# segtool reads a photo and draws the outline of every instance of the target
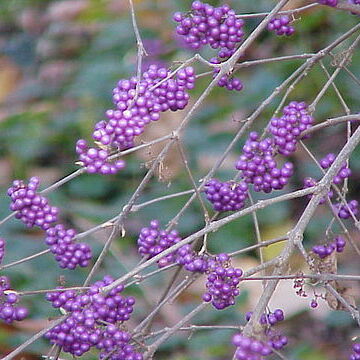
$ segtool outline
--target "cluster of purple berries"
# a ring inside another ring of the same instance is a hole
[[[338,174],[334,176],[333,181],[334,184],[338,185],[342,184],[343,181],[350,176],[351,176],[351,169],[347,167],[345,163],[339,171]],[[320,160],[320,165],[323,169],[327,169],[332,165],[336,158],[336,154],[330,153]]]
[[[96,124],[92,135],[99,148],[89,148],[86,141],[81,139],[76,143],[76,151],[79,155],[79,160],[89,173],[113,174],[124,168],[126,163],[122,160],[118,160],[113,163],[110,158],[111,150],[124,150],[133,147],[135,137],[143,133],[145,125],[160,118],[160,113],[168,110],[175,111],[184,109],[188,103],[189,97],[187,90],[194,88],[195,78],[194,69],[190,66],[178,71],[175,79],[166,79],[171,73],[166,69],[153,64],[142,75],[142,79],[139,84],[136,76],[129,79],[121,79],[113,90],[113,99],[116,109],[106,111],[107,120],[102,120]]]
[[[238,78],[234,77],[231,77],[227,75],[223,75],[218,82],[218,86],[220,87],[224,87],[229,90],[241,91],[243,89],[243,85],[242,81]],[[214,77],[216,76],[214,73]]]
[[[157,255],[182,240],[181,238],[176,230],[168,231],[160,229],[160,224],[158,220],[152,220],[149,227],[145,227],[141,229],[138,240],[137,239],[138,249],[139,253],[143,256],[147,256],[151,258]],[[173,263],[175,258],[175,252],[173,252],[166,256],[165,256],[158,261],[158,266],[163,267]]]
[[[347,178],[351,175],[351,169],[346,166],[346,164],[342,166],[337,175],[334,176],[333,181],[334,184],[339,185]],[[323,169],[327,169],[332,165],[336,158],[336,154],[330,153],[320,160],[320,165]],[[313,178],[311,177],[307,177],[306,179],[305,177],[303,184],[303,188],[309,188],[317,185],[317,181]],[[328,193],[328,197],[330,198],[333,196],[333,192],[331,189]],[[319,203],[321,204],[325,203],[326,199],[325,197],[321,199]],[[308,197],[308,199],[312,197],[311,193]]]
[[[209,261],[212,261],[210,256],[203,254],[199,255],[195,250],[193,250],[190,244],[186,244],[179,249],[176,253],[176,263],[183,266],[187,271],[194,272],[205,273],[209,268]]]
[[[172,18],[178,23],[176,30],[177,34],[184,37],[184,40],[192,49],[197,50],[207,44],[214,49],[219,49],[218,56],[222,58],[230,57],[235,51],[236,45],[243,40],[244,33],[243,29],[244,21],[236,18],[235,11],[227,5],[219,7],[214,7],[206,3],[199,1],[194,1],[191,7],[191,11],[186,13],[176,12]]]
[[[10,280],[5,276],[0,276],[0,318],[7,323],[11,323],[15,320],[20,321],[28,316],[28,312],[27,308],[21,306],[17,306],[19,299],[19,295],[15,292],[11,290],[10,284]]]
[[[53,223],[57,221],[58,213],[58,208],[49,205],[48,200],[37,192],[40,182],[38,177],[31,177],[27,185],[21,180],[15,180],[7,192],[11,199],[10,210],[16,211],[15,217],[25,223],[27,227],[37,226],[46,231],[51,225]]]
[[[48,200],[37,192],[40,182],[37,177],[31,177],[27,185],[21,180],[15,180],[12,186],[8,190],[8,194],[11,198],[11,202],[10,209],[17,212],[15,216],[23,221],[28,227],[37,226],[46,231],[45,243],[49,246],[51,251],[54,255],[56,260],[61,268],[74,269],[77,265],[84,267],[88,265],[92,255],[91,247],[84,243],[74,243],[73,239],[76,234],[75,230],[71,229],[65,229],[64,225],[58,224],[54,226],[53,223],[57,221],[59,212],[58,208],[49,205]],[[0,241],[0,259],[2,249]]]
[[[136,351],[135,347],[129,343],[131,339],[130,333],[119,329],[117,326],[111,324],[106,327],[102,335],[102,340],[97,344],[97,348],[101,351],[99,355],[100,360],[104,359],[117,360],[143,360],[143,355]]]
[[[338,216],[342,219],[349,219],[351,216],[351,212],[354,214],[352,215],[357,215],[359,211],[358,207],[360,205],[359,204],[357,200],[350,200],[347,204],[347,206],[344,205],[340,202],[334,205],[335,208],[338,212]]]
[[[277,35],[281,36],[282,35],[291,36],[295,31],[294,27],[290,25],[290,18],[286,15],[282,15],[281,17],[277,17],[271,20],[268,25],[267,27],[269,31],[274,31]]]
[[[86,140],[80,139],[76,142],[76,152],[79,156],[79,160],[83,166],[85,166],[88,173],[99,173],[104,175],[109,174],[115,174],[126,166],[125,161],[121,159],[116,161],[113,164],[109,159],[110,155],[108,149],[89,148]]]
[[[46,299],[51,302],[53,307],[65,310],[68,316],[63,322],[47,332],[44,336],[49,339],[51,343],[61,346],[64,351],[70,353],[75,356],[80,356],[94,347],[99,348],[102,352],[102,356],[110,359],[125,360],[129,359],[136,360],[141,360],[142,357],[129,342],[131,338],[130,334],[124,331],[120,331],[115,325],[129,319],[132,312],[136,300],[132,297],[124,297],[121,293],[124,289],[123,285],[119,285],[106,294],[101,293],[102,288],[114,282],[113,277],[106,275],[102,281],[95,282],[89,289],[82,293],[78,293],[73,290],[59,291],[47,293]]]
[[[353,353],[349,356],[349,360],[360,360],[360,343],[355,343],[352,347]]]
[[[227,88],[229,90],[241,91],[243,89],[243,85],[242,81],[238,78],[226,74],[222,76],[218,82],[218,86]],[[210,59],[210,63],[216,64],[220,64],[221,62],[217,57]],[[215,78],[220,71],[220,69],[218,68],[214,68],[213,74],[213,78]]]
[[[210,179],[205,185],[205,193],[207,198],[213,205],[214,210],[222,212],[229,211],[236,211],[241,209],[245,206],[245,201],[248,195],[248,185],[243,181],[238,183],[231,181],[226,182],[222,182],[217,179]]]
[[[272,326],[278,323],[279,322],[284,320],[284,314],[282,310],[281,309],[277,309],[273,312],[274,313],[270,312],[267,314],[262,314],[260,318],[260,323],[263,325],[268,325]],[[245,314],[245,320],[248,321],[249,321],[253,313],[253,312],[250,311]]]
[[[5,239],[1,238],[0,239],[0,264],[1,264],[5,254],[5,243],[6,245]]]
[[[208,199],[213,205],[215,210],[220,211],[238,210],[242,208],[247,194],[244,184],[253,184],[255,191],[269,193],[273,190],[280,190],[287,184],[294,171],[292,162],[285,162],[282,167],[278,167],[275,157],[278,153],[288,156],[295,152],[299,135],[305,130],[311,127],[314,119],[308,114],[307,105],[303,102],[299,102],[293,101],[283,108],[283,116],[280,118],[273,118],[270,123],[269,130],[273,136],[261,140],[258,132],[251,132],[243,148],[243,152],[235,164],[235,168],[241,172],[242,181],[237,186],[232,182],[221,182],[216,179],[210,180],[205,186],[205,192]],[[231,198],[228,195],[230,188],[237,189],[240,194],[240,200],[237,199],[237,194],[233,190]],[[342,168],[341,175],[348,171]],[[307,188],[311,184],[305,184]]]
[[[163,267],[172,263],[176,263],[184,267],[184,269],[191,272],[206,273],[207,275],[206,292],[203,296],[203,300],[207,302],[211,302],[216,309],[223,309],[235,303],[235,297],[240,293],[237,288],[243,270],[231,267],[230,257],[224,253],[213,256],[206,254],[199,254],[192,248],[190,244],[186,244],[158,261],[158,266]],[[160,229],[160,225],[158,220],[152,220],[149,227],[144,227],[140,232],[138,240],[138,250],[141,255],[146,256],[153,257],[181,241],[181,238],[176,230],[168,231]]]
[[[335,204],[334,207],[338,214],[341,219],[347,219],[351,217],[351,211],[355,216],[358,212],[358,200],[351,200],[345,205],[340,202]],[[352,173],[350,168],[345,164],[344,164],[339,171],[333,178],[333,183],[337,185],[341,185],[345,179],[349,177]],[[336,158],[336,154],[330,153],[320,160],[320,166],[324,169],[328,169],[332,165]],[[304,183],[303,188],[309,188],[317,185],[317,181],[311,177],[304,178]],[[333,192],[331,189],[328,193],[328,197],[330,198],[333,196]],[[326,200],[325,197],[320,200],[319,204],[323,204]],[[311,199],[312,194],[307,196]]]
[[[241,269],[232,267],[230,261],[229,255],[223,253],[215,256],[214,261],[210,262],[208,272],[206,286],[207,289],[202,298],[206,302],[211,302],[214,307],[219,310],[224,309],[227,307],[235,304],[235,297],[239,295],[238,285],[241,281],[241,277],[243,273]]]
[[[232,343],[236,346],[235,357],[238,360],[262,360],[266,357],[272,354],[272,350],[270,346],[264,342],[259,340],[254,339],[246,336],[240,333],[234,335],[232,339]]]
[[[207,302],[211,302],[214,307],[219,310],[225,309],[227,307],[235,304],[235,297],[239,295],[239,291],[237,287],[240,282],[240,279],[243,273],[241,269],[237,269],[232,267],[230,262],[230,258],[228,254],[222,253],[215,256],[212,256],[208,254],[199,254],[188,244],[181,247],[176,254],[176,262],[184,267],[187,271],[207,274],[206,291],[203,295],[203,300]]]
[[[280,190],[288,183],[289,179],[293,174],[293,163],[287,162],[280,168],[278,168],[274,156],[275,152],[274,143],[270,137],[260,141],[258,132],[251,132],[243,148],[243,153],[239,158],[235,165],[236,169],[241,170],[244,181],[254,185],[254,190],[258,192],[261,191],[268,193],[274,190]]]
[[[297,139],[302,132],[312,126],[313,120],[312,116],[308,113],[308,109],[305,102],[299,102],[293,101],[283,108],[283,115],[279,118],[272,118],[270,124],[269,130],[274,137],[274,142],[279,153],[288,156],[296,151]]]
[[[152,220],[149,227],[145,227],[141,229],[137,243],[139,253],[143,256],[147,256],[151,258],[161,253],[175,244],[182,240],[177,230],[166,231],[160,228],[160,224],[158,220]],[[205,272],[208,270],[209,266],[208,262],[210,258],[208,255],[199,255],[192,249],[191,245],[188,244],[183,246],[179,249],[163,257],[157,262],[159,267],[163,267],[175,263],[183,266],[187,271],[194,272]]]
[[[323,259],[330,255],[335,251],[341,253],[344,249],[346,245],[346,240],[341,236],[336,236],[334,241],[328,244],[322,245],[315,245],[312,249],[312,251],[316,254],[322,259]]]
[[[273,326],[280,322],[284,320],[284,314],[281,309],[277,309],[273,312],[269,312],[268,314],[262,314],[260,318],[260,324],[264,325],[264,336],[267,340],[267,345],[276,350],[281,350],[285,346],[286,346],[288,342],[288,338],[284,335],[279,332],[274,330]],[[245,317],[248,322],[252,316],[252,312],[248,312]]]
[[[50,247],[50,251],[54,254],[56,260],[61,268],[75,269],[76,266],[87,267],[92,257],[92,251],[89,245],[85,243],[75,243],[74,238],[77,232],[73,229],[66,229],[63,224],[57,224],[57,225],[48,229],[46,233],[45,243]]]

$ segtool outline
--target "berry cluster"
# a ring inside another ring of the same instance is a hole
[[[339,171],[338,174],[334,176],[333,181],[334,184],[338,185],[342,184],[343,181],[351,175],[351,169],[347,167],[347,166],[345,163]],[[332,165],[336,158],[336,154],[330,153],[320,160],[320,165],[323,169],[327,169]],[[303,188],[309,188],[317,185],[317,181],[313,178],[311,177],[307,177],[306,179],[305,177],[303,184]],[[332,199],[333,193],[331,189],[328,193],[328,197]],[[326,200],[325,196],[320,200],[319,204],[323,204]],[[311,193],[308,197],[308,199],[312,197]],[[348,211],[345,212],[348,213]]]
[[[119,359],[123,360],[128,359],[141,360],[141,356],[128,343],[131,337],[127,332],[119,331],[116,326],[108,328],[112,325],[128,320],[132,312],[136,300],[132,297],[125,297],[120,294],[124,289],[123,285],[119,285],[106,294],[101,293],[101,288],[110,284],[115,280],[110,276],[105,276],[102,281],[95,282],[86,292],[78,293],[72,290],[50,292],[46,294],[46,299],[51,302],[53,307],[57,308],[61,308],[66,311],[68,315],[65,321],[47,332],[44,336],[49,339],[51,343],[56,344],[62,347],[63,351],[68,352],[75,356],[80,356],[94,347],[102,350],[103,356],[114,353],[110,359]]]
[[[208,273],[207,291],[203,297],[204,301],[210,302],[218,309],[222,309],[235,303],[233,298],[239,294],[237,287],[242,273],[241,269],[235,269],[230,266],[230,257],[226,254],[220,254],[216,256],[212,256],[208,254],[199,254],[192,248],[190,244],[186,244],[175,251],[163,257],[157,262],[159,267],[163,267],[175,263],[184,267],[184,269],[190,272],[204,273]],[[143,256],[147,256],[151,258],[169,248],[180,241],[181,238],[176,230],[167,231],[160,229],[160,225],[158,220],[152,220],[149,227],[142,228],[137,241],[139,253]]]
[[[267,27],[269,31],[274,31],[277,35],[281,36],[282,35],[291,36],[295,31],[294,27],[290,25],[290,18],[286,15],[282,15],[281,17],[272,19],[269,23]]]
[[[282,310],[281,309],[277,309],[273,312],[274,313],[270,312],[267,314],[262,314],[260,318],[260,322],[262,325],[266,325],[267,324],[271,326],[272,326],[278,323],[279,322],[284,320],[284,314]],[[253,313],[253,312],[250,311],[245,314],[245,317],[246,321],[249,321]]]
[[[244,207],[246,198],[247,198],[248,188],[247,184],[243,181],[238,183],[231,181],[226,182],[222,182],[217,179],[210,179],[205,185],[205,193],[207,198],[213,205],[214,210],[222,212],[227,211],[236,211],[241,209]]]
[[[243,85],[242,81],[238,78],[226,74],[222,76],[218,82],[218,86],[220,87],[224,87],[231,91],[231,90],[240,91],[243,89]],[[216,64],[220,64],[221,62],[217,57],[210,59],[210,63]],[[213,78],[215,78],[220,71],[220,68],[214,68],[213,74]]]
[[[341,253],[339,252],[343,252],[344,249],[346,244],[346,240],[341,236],[336,236],[336,237],[333,242],[323,245],[315,245],[312,249],[313,252],[318,255],[321,259],[325,258],[330,255],[335,251]]]
[[[176,253],[176,263],[183,266],[187,271],[194,272],[205,273],[209,268],[209,261],[213,261],[208,255],[204,254],[199,255],[195,250],[193,250],[190,244],[186,244],[179,249]]]
[[[143,355],[136,351],[135,347],[129,343],[131,339],[130,333],[121,330],[116,326],[111,324],[106,327],[102,335],[102,338],[97,345],[97,348],[101,351],[99,355],[99,359],[122,360],[143,360]]]
[[[336,7],[338,4],[338,0],[317,0],[317,2],[323,5],[331,6],[332,7]]]
[[[283,108],[283,116],[280,118],[272,118],[268,128],[273,137],[261,139],[257,132],[251,132],[243,147],[243,152],[235,164],[235,168],[241,171],[242,181],[238,184],[240,189],[244,189],[241,198],[246,198],[247,192],[243,183],[254,185],[254,191],[269,193],[273,190],[280,190],[287,184],[294,171],[292,162],[286,162],[279,168],[275,158],[278,153],[288,156],[295,152],[299,135],[305,130],[311,127],[314,119],[308,114],[307,105],[303,102],[299,102],[293,101]],[[244,206],[244,200],[241,200],[241,204],[236,204],[239,202],[235,197],[236,195],[232,192],[234,199],[228,197],[229,188],[236,189],[236,183],[232,182],[227,182],[223,183],[216,179],[213,179],[205,185],[205,192],[208,199],[214,206],[214,210],[221,211],[238,210]],[[351,173],[345,168],[339,172],[339,177]],[[311,178],[305,185],[305,187],[313,186]],[[233,200],[232,205],[228,206],[231,200]],[[224,192],[224,195],[219,192]]]
[[[56,260],[61,268],[75,269],[76,266],[87,267],[92,257],[92,253],[91,249],[89,245],[85,243],[74,243],[74,238],[77,232],[73,229],[66,229],[63,224],[57,224],[57,225],[48,229],[46,233],[45,243],[50,247],[50,251],[54,254]]]
[[[7,324],[11,323],[15,320],[20,321],[27,317],[28,312],[27,308],[21,306],[17,306],[19,299],[19,295],[15,292],[10,289],[10,280],[5,276],[0,276],[0,319],[4,320]]]
[[[190,12],[184,13],[176,12],[173,17],[174,21],[180,24],[176,27],[177,34],[184,37],[184,40],[192,49],[197,50],[207,44],[214,49],[219,49],[218,56],[222,58],[230,57],[235,51],[236,45],[243,40],[244,33],[243,29],[244,21],[236,18],[235,11],[231,9],[227,4],[220,7],[215,7],[197,0],[192,3]]]
[[[1,264],[5,254],[5,243],[6,245],[5,239],[1,238],[0,239],[0,264]]]
[[[283,108],[283,116],[279,118],[272,118],[270,123],[269,130],[274,135],[274,142],[277,147],[278,152],[286,156],[290,155],[296,151],[297,139],[302,132],[312,126],[313,120],[312,116],[308,112],[307,106],[305,102],[299,102],[293,101]]]
[[[259,340],[253,339],[239,333],[234,335],[232,339],[232,343],[236,346],[235,357],[238,360],[262,360],[266,357],[272,354],[272,350],[270,346],[263,342]]]
[[[160,117],[160,113],[168,110],[175,111],[184,109],[188,103],[189,97],[187,90],[194,88],[195,76],[193,67],[187,67],[178,71],[175,79],[166,79],[171,73],[166,69],[153,64],[142,75],[142,79],[139,84],[136,76],[129,79],[121,79],[113,90],[113,99],[116,109],[106,111],[107,120],[102,120],[96,124],[92,135],[99,148],[89,148],[86,141],[81,139],[76,143],[76,151],[79,155],[79,160],[89,173],[113,174],[124,168],[125,162],[119,159],[113,163],[110,158],[111,150],[124,150],[133,147],[135,137],[143,133],[145,126],[152,121],[157,121]]]
[[[351,217],[350,209],[355,216],[358,212],[358,200],[351,200],[345,205],[340,202],[335,204],[334,208],[340,218],[347,219]],[[333,183],[337,185],[341,185],[345,179],[351,176],[351,170],[345,163],[339,171],[333,178]],[[336,154],[330,153],[320,160],[320,166],[324,169],[328,169],[332,165],[336,158]],[[317,181],[311,177],[304,178],[304,183],[303,188],[309,188],[317,185]],[[328,193],[328,197],[330,198],[333,196],[333,192],[331,189]],[[323,204],[326,200],[324,196],[320,201],[319,204]],[[311,193],[308,198],[312,197]]]
[[[109,157],[109,152],[107,149],[89,148],[86,140],[79,139],[76,144],[76,152],[79,156],[79,160],[86,169],[88,173],[99,173],[104,175],[111,174],[115,174],[126,166],[124,160],[118,160],[113,163],[110,162]]]
[[[227,75],[223,75],[218,82],[218,86],[223,87],[225,87],[229,90],[241,91],[243,89],[243,85],[242,81],[238,78],[234,77],[231,77]]]
[[[207,281],[206,286],[207,290],[203,296],[203,300],[207,302],[211,302],[216,309],[223,309],[235,303],[234,298],[240,293],[237,288],[243,270],[231,267],[230,258],[227,254],[222,253],[215,256],[207,254],[199,254],[192,248],[190,244],[186,244],[158,261],[158,266],[161,267],[174,263],[183,266],[187,271],[207,274]],[[149,227],[144,227],[141,231],[138,240],[138,250],[141,255],[152,257],[171,247],[173,245],[182,240],[177,231],[173,230],[172,231],[160,230],[159,220],[152,220]]]
[[[359,211],[358,206],[359,204],[357,200],[350,200],[347,204],[347,206],[343,204],[340,202],[334,205],[335,208],[338,212],[338,216],[342,219],[349,219],[351,216],[350,209],[353,214],[353,215],[357,215]]]
[[[223,253],[215,256],[214,261],[210,262],[209,265],[207,280],[206,285],[207,290],[203,295],[203,300],[206,302],[211,302],[216,309],[220,310],[235,304],[235,297],[239,295],[238,284],[243,273],[241,269],[231,267],[229,255]]]
[[[260,323],[265,326],[263,335],[267,340],[267,345],[276,350],[281,350],[288,342],[288,338],[284,335],[274,330],[273,326],[280,322],[284,320],[284,314],[281,309],[277,309],[272,313],[271,311],[267,314],[262,314],[260,318]],[[245,317],[248,322],[252,316],[252,312],[248,312]]]
[[[260,140],[257,132],[251,132],[243,148],[243,153],[239,158],[235,165],[236,169],[241,170],[243,178],[246,182],[254,185],[254,190],[258,192],[261,191],[268,193],[272,191],[281,189],[288,183],[289,179],[293,174],[293,163],[287,162],[280,168],[278,168],[274,156],[275,151],[274,144],[271,138]]]
[[[151,258],[165,250],[169,248],[173,245],[181,241],[181,238],[176,230],[168,231],[160,229],[160,224],[158,220],[152,220],[149,227],[145,227],[141,229],[138,240],[137,239],[138,249],[139,253],[143,256],[147,256]],[[160,259],[158,262],[159,267],[163,267],[170,264],[174,262],[175,254],[176,253],[172,253]]]
[[[45,243],[50,247],[51,252],[55,255],[55,259],[59,262],[59,266],[62,268],[74,269],[77,265],[84,267],[88,265],[92,255],[91,247],[84,243],[74,243],[73,239],[76,234],[75,230],[71,229],[65,229],[64,225],[60,224],[54,226],[53,223],[57,221],[59,212],[58,208],[49,205],[48,200],[37,192],[40,182],[37,177],[31,177],[27,185],[21,180],[15,180],[12,186],[8,190],[8,194],[11,198],[11,202],[10,209],[17,212],[15,216],[23,221],[28,227],[37,226],[46,231]],[[4,244],[0,240],[0,263],[2,258]]]
[[[57,221],[58,212],[58,208],[49,205],[48,200],[37,192],[40,182],[38,177],[31,177],[27,186],[22,180],[15,180],[7,192],[11,199],[10,210],[16,211],[15,217],[25,223],[27,227],[37,226],[46,231],[51,225],[53,223]]]
[[[360,360],[360,343],[355,343],[352,347],[353,353],[349,356],[349,360]]]
[[[333,181],[334,184],[338,185],[342,184],[343,181],[350,176],[351,176],[351,169],[346,166],[348,165],[344,164],[339,171],[337,175],[334,176]],[[336,158],[336,154],[330,153],[320,160],[320,165],[323,169],[327,169],[332,165]]]

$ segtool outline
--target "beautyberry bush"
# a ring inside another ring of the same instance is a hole
[[[38,70],[38,90],[26,88],[26,81],[7,96],[4,113],[11,113],[0,125],[3,148],[0,169],[4,169],[0,250],[0,333],[32,330],[32,337],[6,336],[6,346],[0,347],[1,359],[27,358],[27,350],[48,359],[148,360],[153,359],[235,359],[240,360],[289,359],[360,359],[360,293],[358,195],[360,126],[359,85],[360,2],[355,0],[315,1],[246,1],[228,4],[218,1],[169,2],[165,5],[149,1],[100,3],[83,0],[72,2],[56,1],[25,10],[17,4],[0,6],[8,16],[4,29],[10,33],[17,26],[30,50],[1,34],[7,56],[20,64],[34,58],[34,63],[23,71],[24,77]],[[3,60],[8,73],[17,72]],[[67,60],[54,62],[54,56]],[[28,108],[18,115],[19,108]]]

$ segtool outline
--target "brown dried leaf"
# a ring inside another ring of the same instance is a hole
[[[310,257],[312,260],[311,270],[316,273],[325,274],[337,274],[337,259],[336,252],[334,252],[329,256],[321,260],[317,255],[310,251]],[[328,284],[332,286],[344,299],[350,306],[355,306],[355,301],[353,295],[349,292],[351,292],[351,288],[342,285],[335,281],[329,281]],[[336,310],[340,310],[349,311],[333,294],[326,290],[325,299],[331,309]]]
[[[184,112],[180,111],[175,113],[167,114],[162,114],[162,126],[158,126],[159,124],[155,123],[149,124],[146,132],[141,137],[141,141],[147,142],[170,133],[178,127],[184,116]],[[164,182],[170,182],[183,168],[183,164],[177,146],[172,146],[169,150],[163,161],[160,162],[157,167],[156,172],[159,181]],[[165,144],[165,142],[159,142],[136,152],[137,156],[143,160],[144,160],[146,168],[150,168]]]
[[[312,252],[310,252],[310,256],[312,260],[311,270],[315,273],[326,274],[336,274],[337,272],[337,261],[336,252],[334,252],[330,255],[323,259],[320,259],[317,255]]]
[[[354,297],[351,293],[351,288],[341,285],[338,282],[334,281],[329,282],[329,283],[344,299],[348,304],[354,307],[356,307],[356,303]],[[325,295],[325,299],[331,309],[338,310],[348,311],[348,309],[332,294],[328,291],[327,291]]]

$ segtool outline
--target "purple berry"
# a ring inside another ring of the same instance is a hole
[[[360,343],[355,343],[352,347],[352,351],[354,351],[350,354],[349,359],[350,360],[359,360],[360,358]]]
[[[239,295],[238,285],[241,281],[241,277],[243,273],[241,269],[237,269],[230,267],[229,258],[225,261],[225,254],[219,254],[213,261],[209,261],[208,273],[206,285],[207,290],[202,299],[207,302],[211,302],[214,307],[219,310],[224,309],[227,307],[235,304],[235,297]]]
[[[20,321],[28,316],[28,309],[22,306],[17,306],[19,301],[19,296],[16,292],[12,291],[9,278],[5,276],[0,276],[0,299],[2,299],[0,302],[0,319],[4,320],[5,322],[9,324],[16,320],[16,321]]]
[[[243,153],[239,158],[235,165],[236,169],[241,171],[243,180],[246,182],[254,185],[254,190],[258,192],[261,191],[268,193],[274,190],[280,190],[286,185],[293,174],[293,163],[287,162],[280,168],[278,168],[274,156],[276,149],[273,139],[269,138],[261,140],[257,132],[251,132],[243,148]]]
[[[281,36],[282,35],[291,36],[295,31],[294,27],[290,25],[289,26],[290,20],[290,19],[287,15],[283,15],[280,17],[276,17],[272,19],[269,23],[267,27],[269,31],[274,31],[277,35]]]
[[[112,151],[125,150],[131,148],[135,145],[135,138],[143,133],[146,125],[160,119],[160,113],[168,110],[175,111],[184,109],[188,103],[189,99],[188,90],[193,89],[195,81],[195,73],[193,68],[189,66],[178,71],[175,78],[170,78],[164,81],[170,73],[167,69],[152,63],[143,74],[141,82],[135,77],[128,79],[121,79],[113,90],[113,101],[116,108],[107,110],[105,115],[107,119],[99,121],[95,126],[92,136],[99,147],[88,147],[87,142],[81,138],[76,145],[76,151],[79,156],[79,161],[86,169],[87,173],[114,174],[125,167],[125,163],[122,159],[113,161],[110,157]]]
[[[222,182],[217,179],[213,179],[208,181],[205,185],[205,193],[207,198],[213,205],[215,211],[225,212],[226,211],[236,211],[242,209],[245,205],[245,201],[248,195],[248,186],[244,181],[237,183],[231,181],[227,182]]]
[[[283,110],[283,116],[279,118],[275,118],[271,119],[269,130],[274,135],[274,144],[280,153],[286,156],[288,156],[295,152],[298,137],[303,131],[311,127],[313,122],[313,118],[308,112],[307,105],[303,102],[291,101]]]
[[[353,215],[357,215],[358,211],[358,201],[356,200],[352,200],[348,202],[347,205],[343,205],[342,203],[338,203],[334,205],[334,207],[337,211],[338,215],[341,219],[349,219],[351,216],[350,209],[353,214]]]
[[[50,206],[47,199],[43,196],[36,192],[41,181],[36,177],[31,177],[27,185],[21,180],[15,180],[7,192],[11,199],[10,210],[16,211],[15,217],[25,223],[27,227],[37,226],[46,231],[50,227],[52,223],[56,222],[58,217],[58,207]]]
[[[52,344],[56,344],[62,346],[62,350],[76,356],[80,356],[94,347],[100,350],[100,359],[105,358],[114,359],[127,359],[142,360],[142,355],[130,344],[131,336],[128,332],[119,328],[118,324],[128,320],[132,314],[135,301],[134,297],[125,297],[121,294],[124,288],[124,285],[119,285],[106,294],[101,293],[101,288],[110,284],[114,281],[113,278],[107,275],[100,281],[95,282],[86,292],[77,293],[73,290],[57,291],[46,294],[46,299],[51,302],[53,307],[58,308],[62,308],[67,311],[68,316],[65,321],[47,332],[45,336]]]
[[[176,33],[183,38],[184,42],[189,49],[197,50],[207,44],[212,48],[218,50],[218,56],[221,58],[227,58],[234,54],[237,45],[242,42],[244,34],[243,27],[245,22],[241,19],[237,19],[234,11],[229,6],[225,5],[218,7],[214,7],[200,1],[194,1],[191,8],[191,12],[182,14],[180,13],[174,13],[173,20],[178,23]]]
[[[92,251],[89,245],[84,243],[75,243],[74,240],[76,233],[74,229],[66,229],[63,224],[59,224],[54,227],[49,228],[46,232],[45,243],[50,247],[50,251],[54,254],[55,260],[58,261],[60,268],[74,269],[78,266],[83,267],[87,267],[92,257]]]
[[[149,227],[145,227],[141,229],[137,242],[138,246],[138,252],[143,256],[147,256],[151,258],[159,254],[163,251],[169,248],[173,245],[181,241],[181,238],[176,230],[168,231],[160,229],[160,224],[158,220],[152,220]],[[170,264],[174,262],[175,257],[175,253],[172,253],[160,259],[158,262],[159,267],[163,267]]]

